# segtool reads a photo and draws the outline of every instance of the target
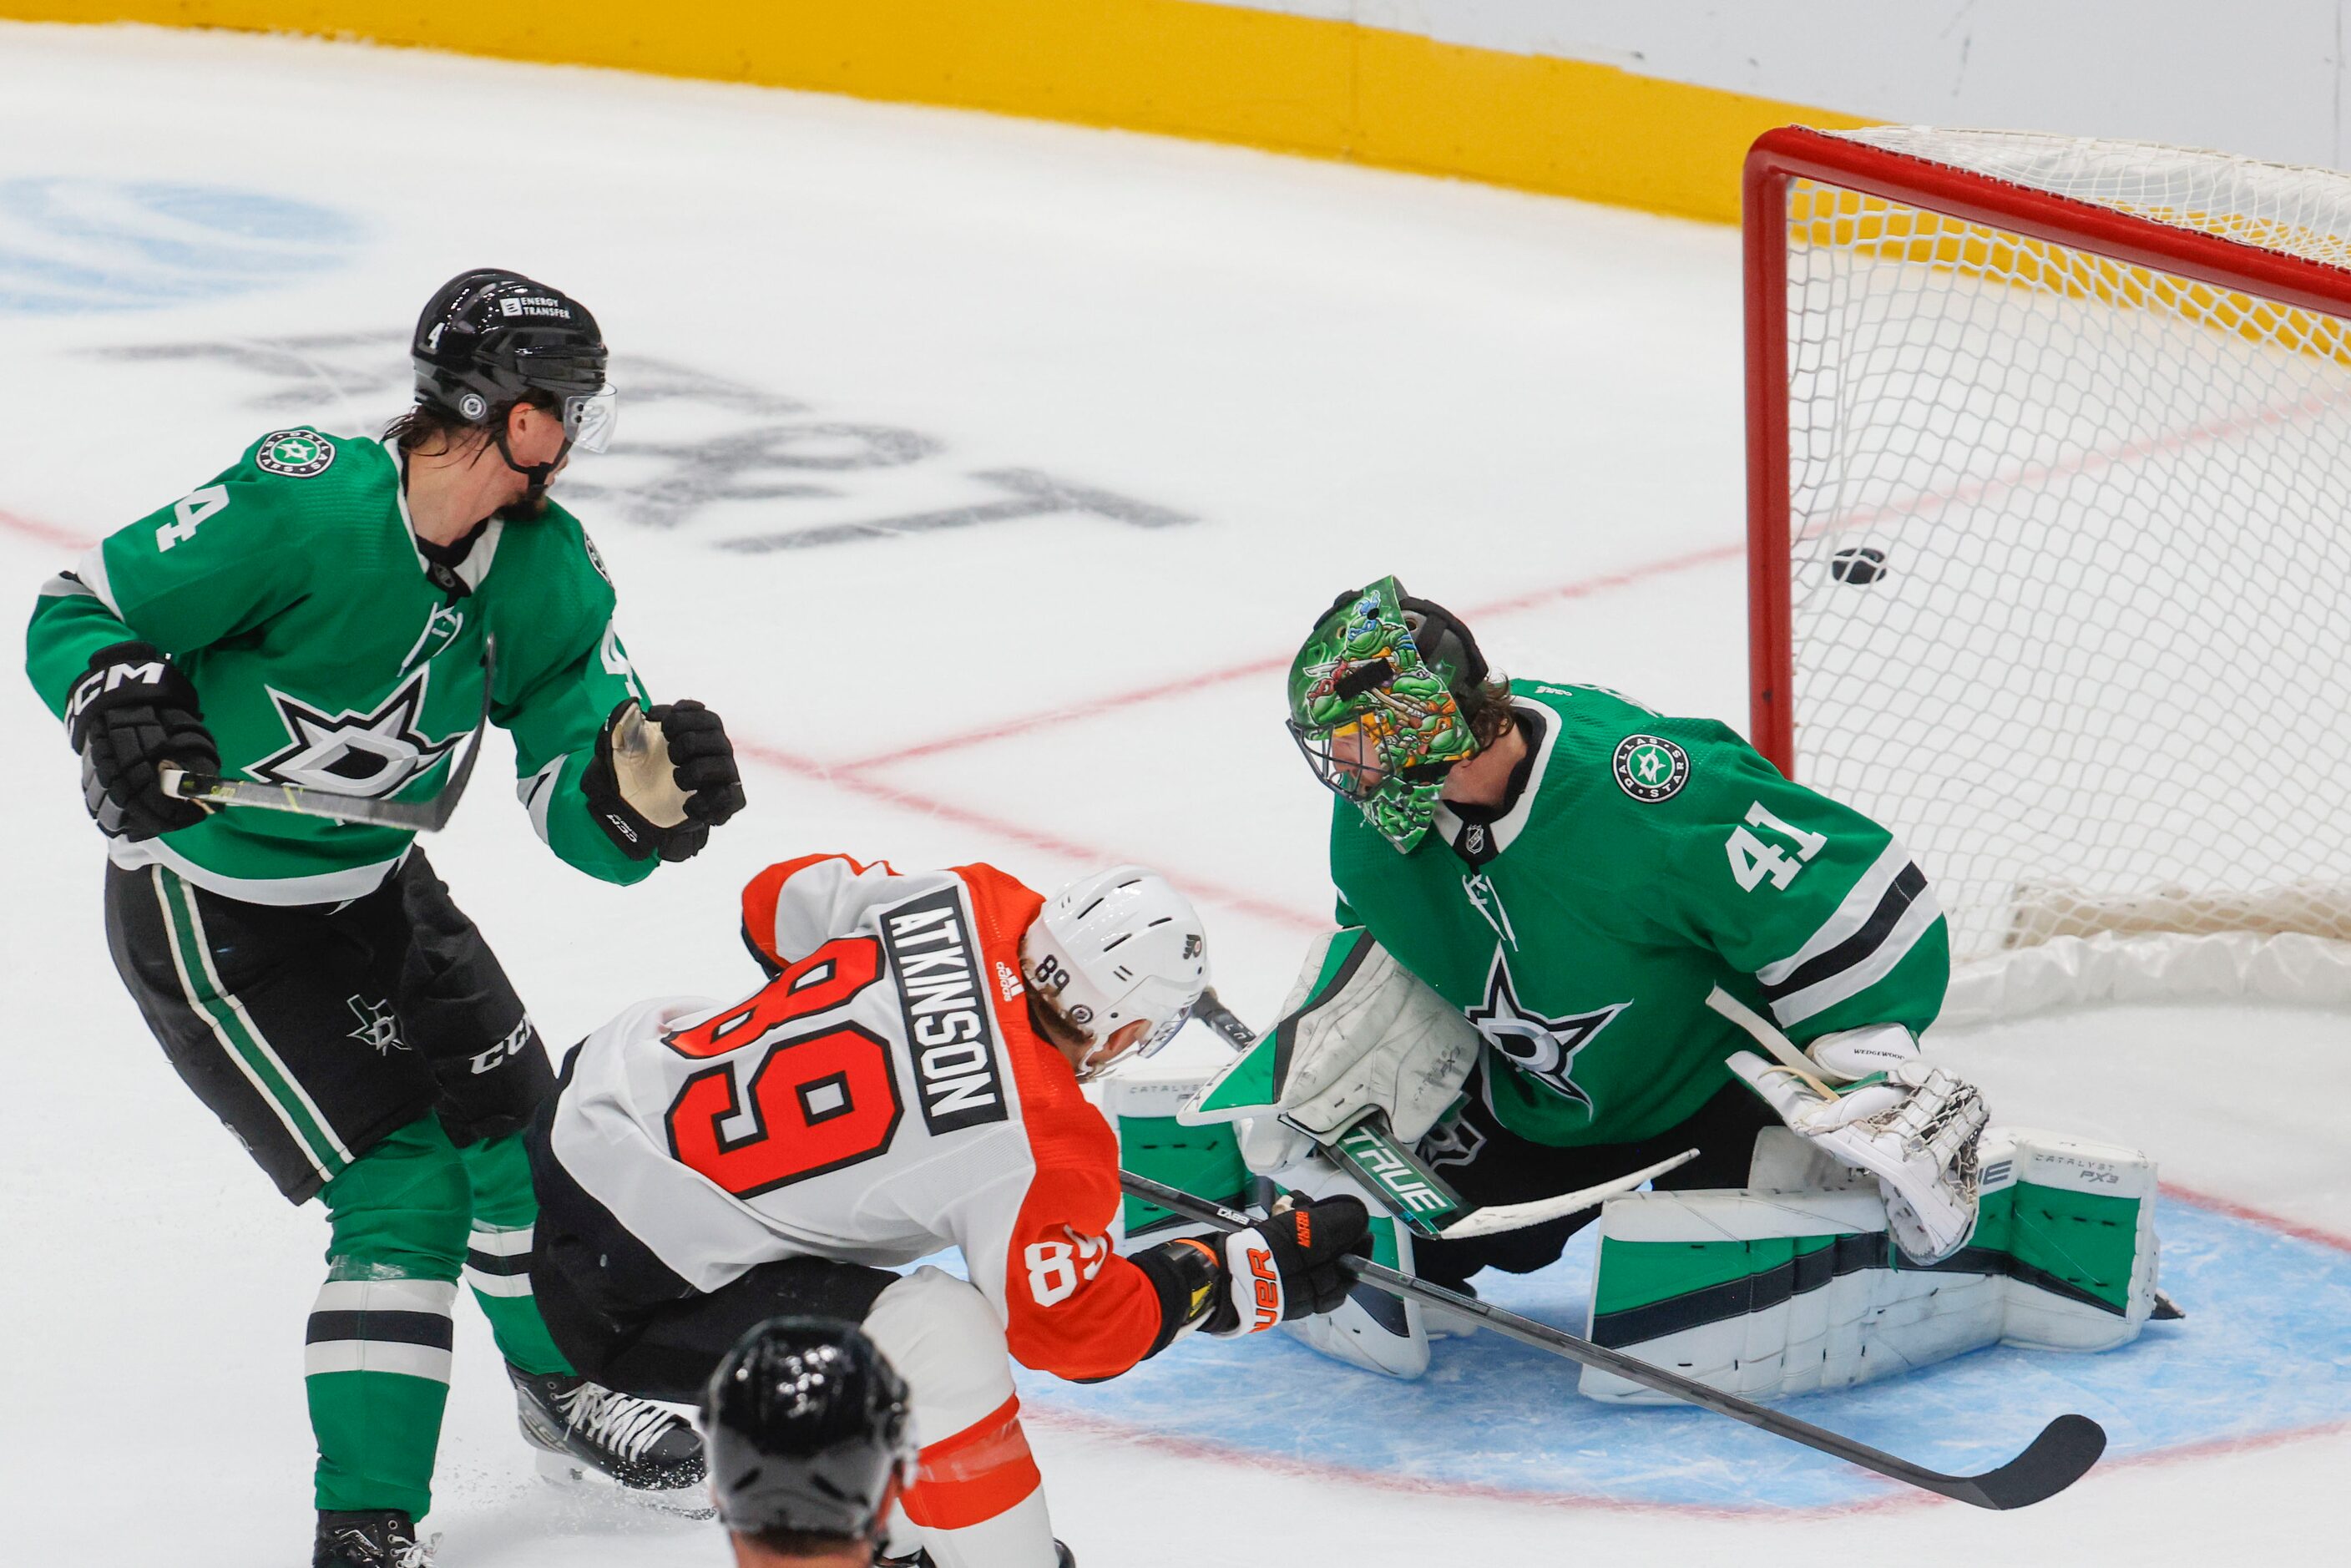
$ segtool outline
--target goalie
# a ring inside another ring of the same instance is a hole
[[[1492,678],[1468,627],[1388,577],[1334,601],[1291,665],[1289,728],[1320,779],[1339,796],[1329,851],[1340,929],[1317,943],[1273,1032],[1187,1102],[1182,1122],[1237,1121],[1248,1168],[1314,1196],[1361,1190],[1416,1224],[1389,1223],[1403,1266],[1456,1290],[1486,1267],[1527,1273],[1552,1262],[1597,1205],[1465,1239],[1442,1234],[1448,1222],[1600,1186],[1693,1149],[1650,1193],[1605,1205],[1593,1337],[1748,1395],[1837,1385],[1995,1341],[2095,1349],[2132,1337],[2154,1306],[2153,1168],[2141,1156],[2019,1132],[1986,1139],[1986,1107],[1975,1087],[1919,1054],[1949,976],[1946,928],[1924,874],[1892,834],[1860,813],[1789,780],[1719,722],[1664,716],[1603,688]],[[1340,1357],[1409,1377],[1427,1364],[1419,1309],[1363,1299],[1291,1331]],[[1585,1393],[1633,1398],[1637,1389],[1587,1373]]]

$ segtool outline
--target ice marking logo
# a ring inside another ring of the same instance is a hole
[[[306,427],[274,432],[263,439],[256,456],[256,465],[266,472],[291,477],[309,477],[326,470],[333,461],[337,451],[331,440]]]
[[[1689,776],[1688,754],[1674,742],[1656,736],[1635,734],[1622,740],[1614,756],[1614,775],[1620,789],[1631,798],[1649,804],[1664,801],[1680,791]]]
[[[1468,1009],[1465,1016],[1482,1036],[1523,1073],[1588,1111],[1596,1110],[1592,1095],[1573,1081],[1575,1059],[1619,1013],[1631,1004],[1629,1000],[1577,1015],[1552,1017],[1525,1007],[1520,1002],[1501,951],[1498,946],[1482,1001]]]

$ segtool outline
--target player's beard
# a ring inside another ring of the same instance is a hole
[[[534,520],[545,515],[549,503],[548,492],[542,487],[532,486],[517,500],[499,509],[496,515],[501,520],[508,522],[525,522]]]

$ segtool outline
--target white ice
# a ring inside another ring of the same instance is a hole
[[[493,263],[540,275],[591,304],[640,391],[685,368],[702,394],[624,403],[626,454],[577,464],[580,505],[620,583],[629,646],[658,693],[707,699],[747,745],[752,809],[700,858],[627,892],[590,884],[539,849],[490,760],[434,861],[498,948],[549,1040],[569,1040],[640,994],[742,988],[733,892],[767,860],[831,847],[913,865],[991,859],[1043,885],[1114,855],[1156,862],[1199,894],[1228,999],[1262,1016],[1328,904],[1319,861],[1326,807],[1280,730],[1279,664],[1332,592],[1386,570],[1468,612],[1510,670],[1626,688],[1659,707],[1745,720],[1739,257],[1733,232],[1480,188],[1143,138],[830,99],[277,39],[0,26],[0,288],[63,267],[47,313],[0,311],[0,570],[20,606],[86,542],[202,482],[263,430],[299,422],[361,431],[401,402],[401,334],[426,291],[457,269]],[[19,778],[8,796],[0,1160],[10,1266],[0,1272],[0,1563],[234,1565],[305,1562],[310,1512],[299,1343],[325,1232],[315,1210],[288,1210],[171,1073],[112,975],[99,926],[99,845],[78,808],[75,762],[20,678],[0,692]],[[2328,1434],[2103,1469],[2063,1498],[2011,1517],[1936,1504],[1733,1517],[1417,1491],[1039,1418],[1035,1434],[1061,1530],[1088,1564],[1889,1562],[2148,1564],[2331,1560],[2349,1436]],[[2199,1009],[2048,1019],[1945,1044],[2009,1116],[2147,1145],[2188,1187],[2338,1238],[2351,1235],[2342,1019]],[[713,1529],[571,1499],[536,1481],[479,1317],[465,1310],[434,1514],[445,1567],[717,1563]],[[162,187],[315,203],[351,220],[333,244],[258,235],[234,265],[283,275],[247,291],[201,292]],[[724,550],[722,541],[1006,502],[1016,469],[1196,520],[1153,528],[1072,511],[768,554]],[[682,500],[657,445],[754,438],[781,423],[800,434],[737,486],[801,493]],[[107,250],[108,215],[127,203],[161,224],[145,251]]]

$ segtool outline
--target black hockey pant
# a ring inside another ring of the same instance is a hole
[[[420,853],[415,852],[376,891],[340,904],[261,906],[204,891],[162,866],[108,871],[105,904],[109,942],[120,973],[174,1068],[292,1202],[319,1197],[331,1224],[328,1274],[307,1323],[306,1385],[319,1456],[315,1493],[320,1509],[426,1511],[454,1339],[453,1308],[462,1270],[507,1359],[528,1373],[568,1372],[533,1303],[530,1266],[535,1207],[518,1125],[552,1084],[543,1049],[496,960]]]

